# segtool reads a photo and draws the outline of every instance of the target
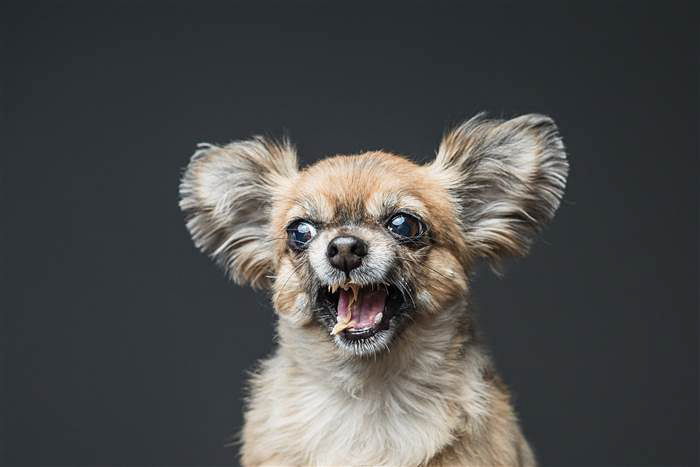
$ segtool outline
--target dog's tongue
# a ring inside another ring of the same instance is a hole
[[[371,290],[358,288],[355,302],[351,304],[354,291],[350,288],[347,290],[340,289],[337,311],[337,318],[338,324],[347,323],[347,328],[362,329],[372,327],[381,321],[386,298],[386,293],[384,289]]]

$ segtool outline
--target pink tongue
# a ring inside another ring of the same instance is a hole
[[[386,292],[381,289],[373,291],[368,291],[360,289],[358,295],[357,300],[352,307],[351,319],[349,328],[362,329],[371,327],[375,325],[374,321],[376,316],[383,311],[386,297]],[[346,291],[340,288],[339,293],[339,298],[337,310],[338,318],[338,322],[344,322],[348,315],[348,305],[353,292],[350,290]]]

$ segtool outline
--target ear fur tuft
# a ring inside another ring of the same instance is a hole
[[[288,141],[277,143],[261,137],[256,137],[250,140],[234,142],[222,147],[202,143],[191,159],[180,184],[180,207],[185,215],[187,226],[197,247],[212,258],[225,269],[238,284],[249,284],[255,288],[268,287],[273,260],[272,243],[268,240],[270,208],[279,188],[297,174],[297,158],[295,150]]]
[[[435,160],[431,165],[439,174],[453,197],[469,249],[472,253],[490,259],[495,268],[505,255],[526,255],[534,238],[544,225],[552,219],[560,203],[566,183],[568,168],[564,147],[556,126],[551,118],[536,114],[524,115],[508,121],[488,119],[483,114],[479,114],[446,134],[441,143]]]

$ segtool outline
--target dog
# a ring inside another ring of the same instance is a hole
[[[222,266],[235,282],[270,291],[277,318],[278,348],[251,376],[241,439],[242,465],[398,465],[533,466],[537,462],[520,428],[506,388],[499,379],[479,337],[470,303],[469,277],[480,259],[498,269],[506,257],[525,255],[537,233],[552,219],[563,195],[568,172],[565,150],[555,123],[547,116],[530,114],[507,120],[490,119],[481,113],[445,134],[432,161],[421,166],[402,156],[380,151],[331,157],[299,170],[295,150],[288,141],[277,142],[261,137],[222,146],[200,145],[185,171],[180,186],[180,205],[195,245]]]

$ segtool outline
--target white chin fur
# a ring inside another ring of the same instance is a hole
[[[334,341],[337,347],[342,351],[357,357],[371,356],[382,352],[389,351],[389,346],[395,335],[396,329],[395,323],[391,321],[388,329],[378,331],[373,335],[365,339],[357,340],[350,340],[345,338],[340,334],[334,336]]]

